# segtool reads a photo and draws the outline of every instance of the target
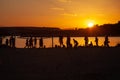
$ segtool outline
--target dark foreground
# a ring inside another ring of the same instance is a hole
[[[120,78],[120,48],[88,48],[70,49],[11,49],[7,48],[5,49],[0,49],[0,71],[2,80],[6,79],[9,80],[14,80],[12,79],[19,80],[119,80]]]

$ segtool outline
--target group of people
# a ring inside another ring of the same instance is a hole
[[[91,40],[90,44],[88,44],[89,41],[87,36],[86,35],[84,39],[85,41],[85,46],[91,46],[92,48],[93,44]],[[108,36],[105,36],[104,45],[105,47],[109,47],[109,46],[110,40],[109,42]],[[95,37],[95,41],[97,48],[99,46],[98,43],[98,37]]]
[[[93,47],[94,45],[93,46],[92,40],[89,44],[89,40],[87,36],[85,36],[84,39],[85,43],[85,47]],[[68,37],[67,36],[66,45],[67,48],[72,47],[71,40],[71,39],[72,38]],[[109,42],[108,36],[105,36],[104,46],[106,47],[110,47],[109,46],[110,40]],[[60,47],[65,47],[65,45],[63,43],[63,37],[61,35],[59,38]],[[79,44],[77,40],[73,39],[74,45],[73,46],[74,48],[78,47],[78,43]],[[95,41],[96,45],[95,46],[98,47],[99,46],[98,43],[98,37],[95,37]]]
[[[67,37],[67,41],[66,42],[67,48],[72,47],[71,41],[70,37]],[[63,36],[60,36],[59,39],[60,47],[65,47],[65,45],[63,43]],[[74,47],[78,47],[78,41],[74,39],[73,38],[74,43]]]
[[[66,48],[74,47],[74,48],[79,47],[78,43],[79,44],[77,40],[73,39],[73,43],[75,44],[72,45],[70,36],[68,36],[66,42],[66,46],[63,44],[63,36],[59,36],[59,45],[58,46],[56,45],[55,47],[68,47]],[[25,47],[23,48],[36,48],[37,42],[37,38],[35,37],[30,37],[26,39]],[[84,39],[85,43],[85,47],[91,47],[95,46],[98,47],[99,46],[98,43],[99,40],[98,37],[95,37],[95,41],[94,39],[95,43],[95,45],[93,45],[92,40],[89,44],[89,40],[87,36],[85,36]],[[6,45],[11,47],[14,48],[15,48],[15,43],[16,41],[15,36],[10,36],[9,40],[7,37],[5,44],[6,44]],[[104,47],[109,47],[109,46],[110,40],[109,42],[108,36],[105,36],[104,45]],[[39,39],[39,48],[41,48],[45,47],[43,42],[43,38],[41,36]],[[2,45],[2,37],[0,37],[0,45]]]
[[[36,36],[33,40],[33,37],[28,38],[26,40],[26,41],[25,45],[26,43],[25,48],[36,48],[37,43],[37,39]],[[39,48],[43,48],[43,39],[42,36],[39,40]]]
[[[11,36],[10,39],[6,39],[6,42],[5,42],[7,46],[10,46],[11,48],[15,48],[16,43],[15,45],[16,41],[16,40],[15,36]]]
[[[79,47],[78,43],[79,44],[77,40],[73,39],[73,43],[74,43],[72,46],[71,39],[68,35],[66,42],[66,47],[63,43],[63,36],[59,36],[59,45],[57,46],[56,44],[55,47],[65,47],[69,48],[73,47],[75,48]],[[26,44],[25,48],[36,48],[37,40],[37,39],[35,36],[34,38],[32,37],[26,39]],[[84,39],[85,43],[85,47],[93,47],[94,45],[93,46],[92,40],[89,44],[89,40],[87,36],[85,36]],[[104,46],[106,47],[110,47],[109,46],[110,40],[109,42],[108,36],[105,36]],[[39,38],[39,48],[43,48],[44,46],[43,42],[43,38],[41,38],[43,37]],[[99,46],[98,43],[98,39],[99,41],[98,37],[95,37],[95,43],[96,45],[95,46],[98,47]]]

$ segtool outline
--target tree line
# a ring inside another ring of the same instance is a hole
[[[114,24],[108,24],[100,25],[96,25],[92,28],[80,29],[66,30],[57,28],[41,27],[0,27],[0,36],[14,35],[19,36],[34,36],[38,37],[36,36],[40,37],[38,36],[43,37],[51,37],[51,36],[55,37],[62,36],[67,37],[65,36],[77,37],[82,36],[80,37],[87,36],[103,36],[107,35],[112,36],[120,36],[120,20],[118,23]]]

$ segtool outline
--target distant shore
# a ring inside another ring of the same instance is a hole
[[[62,36],[66,37],[69,36],[74,37],[78,37],[91,36],[89,37],[98,36],[103,36],[107,35],[112,36],[120,36],[120,29],[119,25],[120,27],[120,22],[113,25],[113,24],[104,25],[100,26],[96,26],[90,29],[91,28],[80,29],[82,28],[78,29],[64,29],[48,27],[27,27],[23,26],[19,27],[0,27],[0,36],[6,36],[10,35],[8,36],[12,35],[21,36],[27,37],[29,36],[44,37],[57,37]]]

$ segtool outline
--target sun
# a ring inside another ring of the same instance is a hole
[[[87,28],[91,28],[95,26],[97,22],[95,21],[97,20],[91,19],[85,19],[84,23],[86,27]]]
[[[95,25],[94,24],[93,22],[89,22],[88,25],[89,28],[91,28]]]

